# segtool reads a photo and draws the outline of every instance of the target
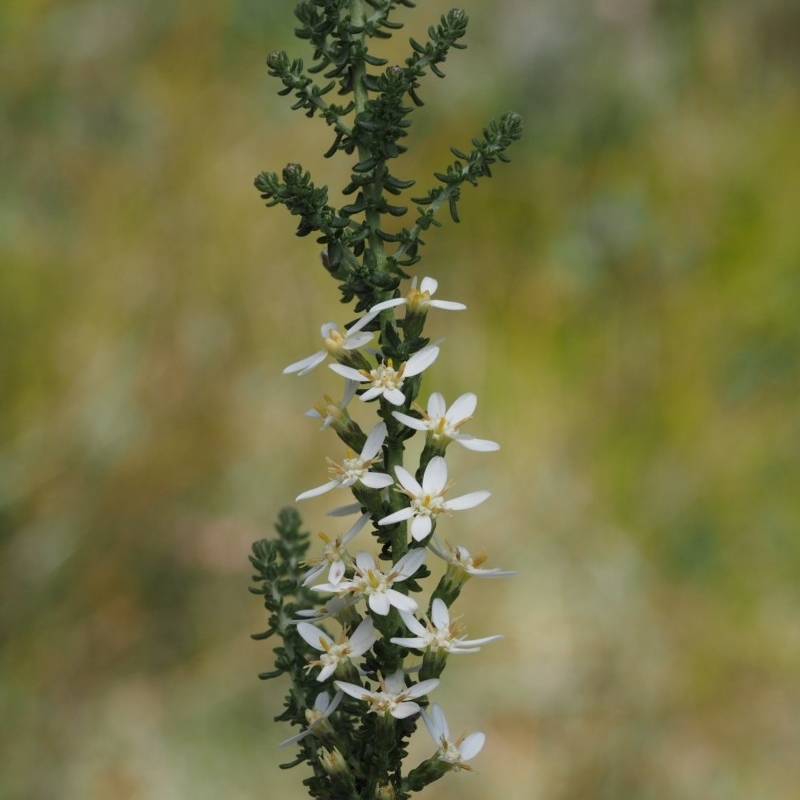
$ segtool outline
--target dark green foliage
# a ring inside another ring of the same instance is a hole
[[[334,140],[325,155],[329,157],[340,151],[356,159],[343,194],[353,198],[338,210],[328,204],[327,187],[316,188],[309,174],[296,165],[285,167],[282,180],[274,173],[261,173],[254,183],[269,205],[284,204],[292,214],[301,216],[297,235],[319,234],[317,241],[326,247],[325,267],[338,281],[344,304],[356,300],[355,311],[364,311],[396,290],[401,279],[408,277],[403,269],[418,262],[422,232],[439,224],[434,215],[446,203],[452,220],[459,222],[457,207],[463,182],[475,185],[479,178],[491,176],[490,166],[497,161],[507,161],[504,150],[522,135],[522,120],[517,114],[507,114],[487,126],[469,154],[452,148],[458,160],[436,175],[441,184],[415,200],[419,214],[411,228],[386,228],[381,219],[405,216],[408,206],[391,200],[412,187],[415,181],[393,174],[388,165],[407,150],[401,142],[407,136],[412,108],[423,104],[418,91],[427,72],[443,78],[441,67],[451,49],[464,49],[460,41],[466,33],[468,17],[462,10],[452,10],[441,17],[438,25],[429,27],[426,43],[410,39],[411,53],[403,65],[390,65],[377,74],[369,69],[386,66],[386,61],[369,54],[368,40],[387,38],[403,25],[389,18],[397,6],[414,7],[411,2],[368,2],[373,12],[357,20],[350,16],[350,4],[341,0],[310,0],[299,5],[295,12],[300,25],[295,34],[314,46],[311,67],[279,50],[267,57],[268,73],[284,85],[278,94],[295,96],[293,107],[311,117],[318,114],[334,132]],[[353,95],[345,104],[331,104],[325,99],[338,84],[338,95]],[[311,76],[320,73],[326,80],[318,85]],[[397,245],[393,254],[385,251],[385,244]]]

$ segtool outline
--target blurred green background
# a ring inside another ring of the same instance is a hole
[[[426,793],[440,798],[791,800],[800,784],[800,423],[800,7],[792,0],[734,3],[709,0],[468,0],[470,47],[446,63],[447,81],[429,81],[401,173],[425,188],[453,145],[464,148],[490,117],[514,108],[526,119],[526,137],[491,181],[464,194],[461,223],[430,233],[419,273],[438,277],[441,297],[467,302],[468,313],[431,315],[430,335],[447,337],[427,384],[449,397],[476,390],[481,402],[469,432],[502,442],[499,454],[453,453],[451,471],[464,491],[490,487],[494,498],[478,510],[447,521],[449,537],[521,574],[504,582],[472,582],[460,604],[471,636],[506,633],[506,640],[452,662],[438,696],[455,731],[483,729],[489,737],[474,774],[449,776]],[[264,55],[276,47],[309,57],[292,35],[294,3],[275,0],[7,0],[0,11],[0,784],[2,800],[63,800],[304,797],[301,769],[283,773],[275,744],[289,733],[273,723],[284,687],[255,678],[271,665],[271,645],[248,640],[264,623],[258,599],[247,594],[249,543],[270,533],[276,511],[302,490],[325,481],[323,456],[340,448],[301,412],[337,384],[324,368],[300,379],[280,375],[283,366],[317,349],[319,323],[349,319],[310,239],[297,239],[283,209],[264,210],[251,184],[254,174],[298,160],[334,191],[348,176],[347,161],[322,162],[330,137],[323,124],[291,112],[265,73]],[[388,51],[401,60],[408,34],[420,39],[448,4],[421,1]],[[313,532],[324,524],[322,502],[302,510]],[[414,747],[420,758],[432,750],[424,731]]]

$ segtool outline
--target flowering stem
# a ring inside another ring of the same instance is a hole
[[[464,303],[434,298],[439,282],[404,272],[419,260],[422,232],[440,224],[434,215],[446,203],[454,221],[462,184],[490,175],[490,164],[506,160],[503,150],[522,133],[519,117],[510,114],[486,127],[469,154],[450,148],[457,160],[436,176],[439,183],[414,201],[420,214],[412,227],[398,230],[390,223],[408,210],[394,201],[415,183],[392,174],[414,106],[423,105],[416,90],[428,73],[444,77],[439,67],[467,30],[467,14],[455,9],[442,16],[423,44],[411,39],[411,56],[395,66],[367,51],[372,41],[386,39],[401,25],[388,17],[398,6],[414,7],[414,0],[302,0],[294,11],[300,23],[296,35],[312,44],[314,64],[305,70],[302,61],[277,50],[267,58],[268,73],[282,82],[281,95],[293,94],[295,108],[322,119],[335,135],[326,157],[342,152],[356,161],[342,193],[353,199],[338,208],[329,202],[328,186],[317,185],[299,163],[288,164],[281,174],[261,172],[254,183],[269,207],[281,203],[298,219],[297,235],[316,234],[325,270],[338,282],[343,301],[361,316],[341,329],[333,321],[321,325],[323,349],[288,366],[284,373],[302,375],[323,362],[346,382],[341,402],[326,398],[309,413],[335,432],[348,448],[346,458],[329,459],[328,481],[296,496],[298,501],[347,489],[351,500],[331,511],[334,516],[362,515],[345,533],[320,534],[324,547],[319,557],[305,558],[308,541],[295,512],[283,512],[278,541],[256,542],[253,561],[269,617],[269,629],[256,638],[278,635],[284,643],[275,648],[276,669],[263,678],[289,673],[291,684],[284,712],[275,718],[301,727],[284,744],[298,744],[302,751],[293,764],[307,762],[314,774],[304,781],[312,797],[334,800],[404,800],[451,769],[464,769],[484,744],[482,732],[451,741],[442,709],[426,698],[439,684],[449,653],[473,652],[497,636],[467,641],[449,621],[448,609],[469,574],[490,574],[463,547],[447,554],[437,540],[438,521],[485,501],[488,490],[445,497],[449,484],[445,454],[450,441],[471,450],[496,450],[498,444],[461,433],[459,426],[473,416],[476,395],[466,392],[448,408],[440,392],[429,393],[427,412],[415,405],[424,372],[438,357],[441,349],[423,333],[429,308],[464,311]],[[406,744],[423,722],[438,752],[406,774]],[[447,571],[427,604],[419,594],[431,573],[426,560],[432,555],[448,561]],[[427,435],[417,467],[404,468],[406,441],[422,430]],[[363,403],[379,417],[362,430],[346,410],[348,403]],[[369,522],[373,544],[352,540]],[[321,99],[337,87],[342,106]],[[400,282],[411,279],[410,289],[403,295]]]

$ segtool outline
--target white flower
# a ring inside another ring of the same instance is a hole
[[[500,634],[473,640],[468,640],[459,635],[460,631],[456,624],[450,622],[448,606],[439,598],[435,598],[432,603],[431,614],[431,620],[427,622],[427,627],[423,626],[412,614],[401,611],[400,615],[407,628],[417,636],[413,637],[396,637],[389,639],[392,643],[408,648],[420,650],[436,650],[451,653],[467,653],[478,652],[481,645],[502,638]]]
[[[491,494],[487,491],[477,491],[446,501],[443,496],[447,489],[448,470],[444,458],[436,456],[431,459],[426,467],[421,486],[406,469],[400,466],[395,466],[395,472],[404,492],[410,499],[410,505],[397,511],[378,521],[379,525],[393,524],[408,519],[413,519],[411,526],[411,535],[414,540],[421,541],[431,533],[433,525],[432,517],[441,513],[471,508],[485,501]]]
[[[484,553],[474,557],[461,545],[443,547],[433,536],[427,546],[438,556],[448,562],[448,571],[452,570],[456,573],[462,573],[465,578],[470,576],[491,578],[517,575],[516,571],[503,570],[498,568],[485,569],[480,566],[486,561],[487,557]]]
[[[381,690],[373,692],[355,684],[335,680],[334,685],[340,690],[357,699],[366,701],[370,706],[369,711],[384,717],[387,713],[399,720],[420,712],[420,706],[414,700],[429,693],[439,685],[439,679],[431,679],[425,680],[406,688],[403,671],[400,670],[380,681]]]
[[[438,281],[430,277],[426,277],[422,279],[419,290],[417,290],[417,278],[413,277],[410,290],[407,296],[381,302],[372,307],[366,316],[371,318],[386,309],[403,305],[408,305],[411,311],[426,313],[428,307],[450,310],[463,310],[467,307],[459,302],[440,300],[432,300],[431,296],[435,293],[438,287]]]
[[[279,743],[278,747],[284,747],[297,742],[301,740],[310,734],[330,727],[326,720],[337,708],[343,696],[342,691],[337,691],[332,701],[327,691],[323,691],[318,694],[315,700],[313,708],[306,709],[305,714],[308,726],[305,730]]]
[[[344,336],[340,333],[337,325],[331,321],[321,325],[320,332],[323,340],[324,348],[310,356],[288,365],[283,371],[284,375],[293,373],[304,375],[324,361],[328,355],[349,361],[348,353],[366,344],[372,340],[374,333],[360,331],[375,315],[366,315],[345,330]]]
[[[333,477],[328,483],[302,493],[297,497],[296,501],[320,495],[335,488],[344,487],[349,487],[358,482],[370,488],[379,489],[389,486],[393,481],[388,474],[369,471],[371,466],[381,447],[386,436],[387,430],[384,422],[380,422],[370,431],[360,455],[356,457],[352,451],[348,451],[349,457],[343,460],[342,465],[337,464],[329,459],[329,472]]]
[[[355,557],[355,576],[349,580],[342,580],[338,584],[328,583],[312,587],[317,591],[331,592],[339,596],[354,594],[367,597],[368,606],[375,614],[386,616],[392,606],[401,611],[415,612],[418,608],[416,601],[404,594],[392,588],[393,584],[407,579],[414,575],[425,560],[425,552],[423,548],[416,548],[411,550],[398,560],[389,573],[380,572],[372,555],[366,551],[359,551]]]
[[[331,370],[348,379],[362,383],[367,382],[372,385],[360,395],[360,399],[365,402],[381,396],[394,405],[402,405],[406,399],[402,391],[404,379],[419,374],[436,360],[440,348],[436,345],[428,345],[415,353],[396,370],[391,359],[370,370],[355,368],[341,364],[329,364]]]
[[[324,533],[320,532],[319,537],[324,541],[323,556],[318,559],[307,559],[305,564],[313,567],[306,575],[302,585],[306,586],[312,583],[329,565],[328,581],[334,584],[338,583],[344,575],[346,568],[345,560],[347,556],[345,546],[364,526],[370,518],[370,513],[364,513],[342,537],[338,537],[333,541]]]
[[[356,381],[347,380],[345,383],[345,389],[342,400],[337,403],[329,396],[325,395],[322,402],[305,412],[306,416],[323,420],[322,429],[326,429],[337,420],[346,416],[346,407],[355,394],[358,384]]]
[[[455,743],[451,740],[447,722],[441,707],[434,702],[427,711],[422,710],[422,717],[427,729],[438,748],[438,754],[439,759],[450,764],[455,771],[462,769],[471,769],[465,762],[475,757],[481,750],[485,742],[485,735],[481,732],[475,732],[460,737]]]
[[[310,645],[323,653],[319,661],[310,662],[309,667],[316,666],[323,666],[317,677],[317,681],[324,681],[334,673],[339,665],[364,654],[376,642],[376,635],[372,618],[368,615],[361,622],[350,637],[342,636],[339,642],[335,642],[325,632],[308,622],[300,622],[297,627],[299,635]]]
[[[421,431],[426,431],[432,439],[445,445],[451,440],[457,442],[467,449],[478,451],[494,451],[500,448],[496,442],[477,438],[459,432],[459,427],[471,418],[477,405],[477,396],[473,393],[467,393],[456,399],[448,411],[443,395],[435,391],[428,399],[427,413],[423,412],[423,418],[419,419],[396,411],[392,412],[394,417],[410,428]]]

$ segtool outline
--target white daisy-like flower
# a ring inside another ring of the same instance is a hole
[[[422,717],[427,729],[438,748],[438,758],[450,765],[455,772],[461,769],[472,769],[465,762],[475,757],[483,747],[485,742],[485,734],[481,732],[475,732],[459,737],[454,743],[451,739],[447,722],[441,707],[435,703],[430,705],[429,710],[422,710]]]
[[[347,488],[358,482],[372,489],[379,489],[387,487],[393,483],[391,476],[383,473],[369,471],[371,466],[381,448],[387,432],[385,423],[380,422],[370,431],[360,455],[356,456],[349,450],[349,455],[340,465],[329,459],[329,472],[332,476],[331,480],[323,485],[301,493],[295,500],[298,501],[323,494],[335,488]]]
[[[336,671],[340,664],[344,664],[353,658],[357,658],[369,650],[376,640],[376,634],[371,616],[366,616],[361,622],[350,637],[342,636],[337,643],[322,630],[308,622],[301,622],[297,624],[298,633],[309,645],[322,652],[321,660],[309,662],[309,667],[322,666],[316,681],[324,681]]]
[[[320,531],[319,536],[324,544],[322,557],[318,559],[308,559],[303,563],[312,567],[306,575],[302,585],[305,586],[309,585],[320,576],[328,566],[328,581],[334,584],[338,583],[345,574],[347,555],[346,546],[364,526],[371,516],[368,512],[361,515],[354,525],[342,536],[332,540],[324,533]]]
[[[465,448],[475,451],[494,451],[499,449],[499,444],[490,440],[480,439],[459,432],[459,428],[471,418],[477,405],[477,396],[473,393],[467,393],[456,399],[448,410],[442,393],[435,392],[429,396],[427,410],[421,419],[395,411],[391,412],[395,418],[410,428],[421,431],[426,431],[433,440],[445,446],[450,441],[456,441]]]
[[[412,313],[426,313],[429,306],[446,310],[463,310],[467,307],[462,303],[451,301],[431,299],[438,287],[438,281],[430,277],[424,277],[420,284],[421,288],[417,289],[417,278],[413,277],[410,290],[406,296],[380,302],[371,308],[367,315],[371,318],[384,310],[402,305],[407,305]]]
[[[335,422],[347,416],[346,407],[352,399],[358,386],[357,382],[348,379],[345,383],[345,388],[342,400],[337,403],[328,395],[324,396],[323,401],[306,411],[305,415],[312,418],[323,420],[322,429],[326,429]]]
[[[348,379],[362,383],[366,382],[372,384],[360,396],[361,400],[366,402],[382,396],[393,405],[402,405],[406,399],[402,389],[405,378],[412,377],[419,374],[432,364],[438,356],[439,349],[438,345],[428,345],[412,355],[396,369],[390,359],[372,369],[358,369],[342,364],[329,364],[331,370]]]
[[[293,374],[304,375],[323,362],[330,355],[349,364],[353,359],[349,354],[373,340],[374,333],[365,332],[361,330],[375,315],[366,315],[345,330],[344,336],[340,333],[337,325],[332,322],[326,322],[321,326],[320,331],[323,341],[324,349],[289,365],[283,370],[283,374]]]
[[[488,557],[485,553],[472,557],[467,549],[459,545],[454,546],[448,545],[443,547],[434,535],[428,545],[429,549],[448,563],[448,570],[458,574],[463,574],[463,577],[476,577],[495,578],[517,575],[516,571],[503,570],[499,568],[493,568],[489,569],[480,567]]]
[[[312,708],[305,709],[305,716],[309,726],[301,732],[279,743],[278,747],[281,748],[300,741],[310,734],[316,734],[326,732],[332,732],[328,719],[338,706],[342,699],[343,695],[342,691],[337,691],[332,700],[326,690],[318,694]]]
[[[431,650],[452,653],[471,653],[480,651],[480,645],[503,638],[498,635],[469,640],[464,637],[455,622],[451,623],[447,605],[439,598],[435,598],[432,603],[430,621],[426,620],[427,626],[423,626],[411,613],[401,611],[400,615],[407,628],[417,636],[411,637],[394,637],[390,639],[391,643],[417,650]]]
[[[422,681],[409,687],[405,686],[404,673],[401,669],[380,681],[380,690],[370,691],[358,685],[340,681],[333,682],[337,689],[359,700],[363,700],[369,704],[369,711],[382,717],[388,714],[398,719],[402,719],[412,716],[420,711],[420,705],[413,701],[434,690],[439,684],[439,679],[430,679]]]
[[[373,556],[367,551],[359,551],[355,557],[355,574],[352,579],[341,580],[338,584],[326,583],[312,587],[317,591],[330,592],[339,596],[351,595],[366,596],[369,608],[378,615],[387,616],[392,605],[400,611],[416,612],[418,605],[412,598],[392,588],[393,584],[403,581],[413,576],[422,565],[425,559],[425,548],[414,548],[401,557],[387,574],[379,569]]]
[[[400,466],[394,468],[403,492],[410,498],[410,505],[399,510],[379,520],[378,525],[388,525],[412,518],[411,533],[413,540],[422,541],[431,533],[433,526],[433,517],[441,513],[471,508],[485,501],[492,494],[487,491],[472,492],[450,500],[445,500],[444,495],[448,487],[448,471],[445,459],[437,455],[431,459],[426,467],[421,486],[406,469]]]

